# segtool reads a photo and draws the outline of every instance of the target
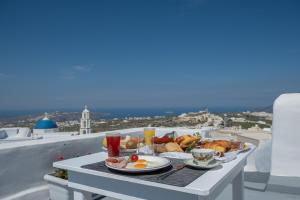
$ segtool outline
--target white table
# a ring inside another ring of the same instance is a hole
[[[125,177],[120,175],[107,173],[83,168],[81,166],[103,161],[107,158],[107,154],[103,152],[57,162],[53,163],[54,167],[68,170],[69,180],[68,186],[74,189],[74,200],[82,200],[86,199],[85,192],[94,193],[123,200],[139,200],[143,199],[152,200],[186,200],[211,200],[216,198],[228,184],[232,183],[232,188],[233,200],[244,200],[244,167],[246,164],[247,157],[254,151],[255,146],[251,146],[249,151],[239,154],[236,159],[230,162],[222,164],[222,168],[214,170],[210,170],[185,187],[180,187],[146,181],[129,177]]]

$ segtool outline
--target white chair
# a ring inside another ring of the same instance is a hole
[[[24,138],[29,137],[31,137],[31,130],[28,128],[19,128],[18,131],[18,133],[16,137]]]
[[[7,134],[8,138],[13,137],[15,137],[18,133],[18,128],[3,128],[0,130],[4,130]]]
[[[292,93],[290,94],[284,94],[278,97],[275,101],[273,107],[273,114],[272,137],[272,150],[271,163],[270,176],[267,188],[269,190],[275,190],[278,192],[284,192],[300,194],[300,93]]]
[[[0,139],[6,139],[8,136],[5,130],[0,130]]]

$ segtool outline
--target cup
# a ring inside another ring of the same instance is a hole
[[[145,144],[148,145],[152,145],[152,141],[153,143],[152,139],[155,135],[155,128],[154,128],[148,127],[150,128],[144,128],[144,134]]]
[[[107,146],[108,156],[109,157],[116,157],[120,156],[120,143],[121,137],[120,133],[106,133]]]
[[[193,149],[191,152],[193,157],[195,161],[200,162],[208,163],[214,159],[214,157],[215,151],[211,149]]]
[[[147,139],[144,137],[140,137],[139,140],[137,151],[138,154],[143,155],[154,155],[154,146],[153,142],[154,140],[154,136],[150,137],[149,135],[147,138]],[[147,140],[148,138],[148,142]]]

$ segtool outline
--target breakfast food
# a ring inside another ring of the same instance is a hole
[[[226,151],[226,148],[217,143],[212,142],[209,142],[205,143],[199,146],[202,148],[207,149],[211,149],[217,152],[222,156],[223,156]]]
[[[124,168],[126,167],[128,163],[128,159],[127,159],[123,157],[113,157],[109,158],[105,160],[106,164],[112,167],[119,168]]]
[[[241,146],[243,146],[241,142],[235,142],[224,140],[215,140],[211,141],[206,141],[201,143],[198,147],[206,149],[211,149],[217,152],[220,156],[224,156],[225,153],[229,151],[233,151],[240,150]]]
[[[177,151],[178,152],[182,152],[182,149],[176,144],[178,143],[174,143],[174,138],[169,135],[171,134],[167,134],[162,137],[154,137],[154,151],[158,153],[171,152]]]
[[[198,135],[182,135],[184,136],[177,137],[175,140],[176,143],[183,149],[184,149],[192,145],[196,144],[200,141],[201,137]]]
[[[136,149],[138,145],[139,139],[138,137],[133,137],[128,135],[126,136],[122,138],[121,137],[120,144],[120,148],[123,149]],[[102,142],[103,147],[107,148],[107,140],[105,136]]]
[[[156,144],[154,145],[154,149],[156,153],[172,152],[183,152],[183,150],[177,143],[173,142],[170,142],[166,144]]]
[[[155,152],[159,153],[170,152],[184,152],[184,151],[188,152],[197,145],[201,138],[199,135],[183,135],[178,137],[174,139],[167,134],[167,135],[164,136],[160,138],[156,137],[154,139],[154,146]]]
[[[127,141],[125,145],[125,149],[136,149],[138,145],[139,141],[139,138],[137,137],[130,137],[129,141]]]
[[[138,155],[134,154],[132,154],[130,158],[132,162],[138,161],[139,159]]]
[[[128,149],[136,149],[138,144],[138,140],[134,138],[130,139],[127,143],[126,141],[125,148]]]
[[[165,144],[171,142],[175,141],[174,140],[174,139],[166,135],[160,138],[161,137],[154,137],[154,144]]]
[[[133,164],[134,168],[142,169],[147,167],[148,163],[149,162],[143,159],[139,159],[141,160],[136,160],[138,161],[134,162],[134,166]]]
[[[157,153],[162,153],[167,152],[166,145],[167,144],[155,144],[154,147],[154,151]]]
[[[168,153],[169,152],[183,152],[182,148],[176,143],[174,142],[169,142],[171,143],[167,143],[165,146],[165,147]]]
[[[107,165],[113,168],[117,168],[138,169],[143,169],[150,165],[151,166],[155,165],[155,163],[148,161],[145,159],[139,159],[139,156],[135,154],[134,154],[129,157],[111,157],[106,159],[105,161]]]
[[[241,142],[237,141],[233,142],[231,142],[231,151],[235,151],[240,150],[244,148],[245,148],[245,144]]]
[[[126,143],[130,140],[130,136],[128,135],[126,136],[121,138],[120,143],[120,147],[123,149],[127,148],[126,147]]]

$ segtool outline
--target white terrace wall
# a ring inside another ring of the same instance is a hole
[[[54,170],[52,166],[53,162],[56,161],[58,156],[62,154],[64,155],[65,159],[97,152],[102,151],[102,140],[105,134],[106,133],[99,133],[95,134],[70,136],[65,136],[65,135],[38,140],[33,140],[16,142],[0,143],[0,199],[13,195],[19,192],[47,184],[43,179],[44,174],[53,172]],[[128,129],[117,131],[123,134],[130,133],[130,134],[140,133],[144,129],[138,128]]]
[[[0,149],[0,199],[18,192],[47,183],[43,182],[43,176],[47,173],[53,172],[52,163],[57,159],[58,155],[63,154],[67,158],[75,157],[75,156],[98,152],[101,150],[102,134],[97,136],[88,138],[83,138],[79,136],[74,136],[71,141],[70,139],[63,141],[52,142],[12,148]],[[0,144],[0,147],[4,144]]]

